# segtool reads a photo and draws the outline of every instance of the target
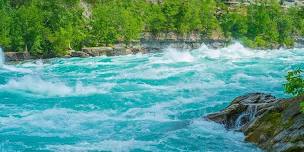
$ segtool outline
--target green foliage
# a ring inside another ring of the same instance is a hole
[[[247,19],[245,15],[242,14],[238,11],[234,11],[236,12],[227,12],[222,18],[221,27],[222,25],[225,36],[230,37],[230,36],[234,38],[239,38],[244,36],[245,35],[246,35],[248,27],[247,23]]]
[[[216,5],[217,3],[213,0],[165,0],[160,4],[151,4],[148,8],[149,14],[150,12],[148,23],[148,28],[152,33],[167,32],[171,31],[181,34],[185,34],[193,32],[199,32],[205,36],[209,37],[211,33],[219,28],[219,23],[216,17]]]
[[[292,27],[292,32],[297,36],[304,36],[304,7],[292,7],[290,8],[289,8],[287,12],[287,16],[291,17],[290,18],[290,20],[293,26]]]
[[[286,93],[291,94],[294,96],[300,96],[304,95],[304,80],[303,71],[300,69],[299,69],[292,71],[288,72],[287,76],[286,77],[287,82],[288,83],[284,84],[284,89]],[[304,102],[303,100],[300,104],[301,108],[302,107],[301,111],[304,112]]]
[[[232,10],[227,11],[222,15],[220,19],[222,28],[226,37],[231,37],[235,39],[239,39],[243,41],[243,43],[251,47],[269,48],[270,47],[278,47],[279,45],[287,47],[292,47],[294,44],[294,36],[300,34],[303,28],[302,23],[303,18],[302,9],[296,7],[292,7],[286,10],[282,9],[277,1],[264,1],[257,4],[252,4],[247,8],[241,7],[231,11]]]
[[[255,41],[257,46],[260,47],[271,47],[272,44],[277,44],[277,43],[279,39],[279,33],[277,29],[277,19],[278,17],[277,10],[279,6],[274,2],[272,3],[263,3],[260,5],[251,5],[248,9],[248,32],[247,34],[249,38]]]
[[[291,94],[295,96],[299,96],[304,94],[304,82],[303,71],[300,69],[299,69],[292,71],[288,72],[287,76],[286,77],[287,83],[285,84],[284,85],[285,92]]]
[[[156,34],[166,30],[165,26],[164,26],[166,22],[166,18],[162,10],[160,5],[152,4],[151,5],[148,9],[148,12],[150,12],[149,16],[148,14],[147,25],[147,30],[151,32],[153,33],[151,34]]]
[[[10,15],[8,14],[9,12],[8,7],[8,3],[6,1],[2,0],[0,0],[0,46],[6,48],[10,46],[11,40],[9,38],[10,26],[12,19]]]
[[[302,109],[301,110],[304,114],[304,102],[303,100],[300,104],[300,105]]]
[[[91,23],[92,31],[91,29],[92,40],[94,45],[100,45],[104,44],[109,45],[118,42],[128,42],[134,39],[138,39],[143,28],[143,24],[141,18],[139,18],[136,12],[136,4],[128,1],[105,1],[107,2],[102,2],[93,9],[93,15]]]
[[[1,22],[0,25],[0,45],[7,50],[18,51],[28,51],[31,55],[39,57],[61,56],[65,54],[67,49],[73,47],[80,48],[85,36],[85,31],[86,33],[84,22],[82,18],[82,10],[80,9],[78,0],[55,0],[51,1],[29,0],[24,1],[14,0],[1,0],[0,15]]]
[[[23,44],[24,49],[29,51],[32,55],[37,55],[42,53],[41,42],[42,44],[43,38],[42,33],[44,29],[43,22],[43,16],[39,15],[43,12],[42,11],[34,5],[31,5],[27,7],[26,6],[22,6],[18,9],[16,13],[16,17],[14,21],[17,25],[17,28],[20,29],[20,34],[22,38],[23,42],[20,42],[20,44]],[[23,47],[22,46],[18,46],[21,47]]]
[[[161,2],[152,2],[145,0],[60,0],[43,1],[39,0],[0,0],[0,46],[6,50],[17,51],[29,51],[33,56],[40,57],[47,57],[62,56],[66,54],[69,49],[79,50],[84,46],[90,46],[110,45],[116,43],[128,43],[133,40],[139,40],[142,32],[150,32],[156,35],[163,32],[174,32],[181,35],[189,34],[194,32],[200,34],[204,38],[215,38],[223,35],[227,39],[235,39],[240,40],[249,47],[276,47],[280,46],[291,47],[294,45],[294,36],[304,36],[304,8],[297,7],[293,7],[283,10],[277,1],[270,0],[264,1],[248,6],[236,6],[232,8],[228,6],[220,1],[212,0],[164,0]],[[84,10],[81,2],[87,2],[91,16],[83,16]]]

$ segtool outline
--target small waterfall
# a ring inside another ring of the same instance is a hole
[[[235,123],[235,127],[236,129],[240,129],[245,123],[249,122],[254,119],[257,112],[257,105],[248,105],[247,109],[245,110],[247,111],[245,111],[239,115],[240,116],[236,119]]]
[[[1,47],[0,48],[0,67],[2,67],[4,65],[5,59],[3,51]]]

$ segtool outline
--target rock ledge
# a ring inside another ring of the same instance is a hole
[[[208,115],[204,118],[222,124],[228,129],[233,129],[238,131],[242,131],[245,135],[245,140],[256,144],[263,149],[267,151],[288,152],[304,152],[304,115],[300,109],[300,102],[304,101],[304,96],[287,99],[276,99],[275,97],[268,94],[258,93],[253,93],[235,98],[229,106],[220,112]]]

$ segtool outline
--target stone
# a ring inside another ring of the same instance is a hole
[[[228,107],[221,111],[216,113],[207,115],[205,119],[217,122],[223,124],[228,129],[232,129],[243,132],[245,136],[245,140],[256,144],[263,149],[267,151],[288,152],[300,152],[304,151],[304,114],[300,110],[300,102],[304,101],[304,96],[287,99],[276,99],[275,97],[268,94],[258,93],[253,93],[235,98]]]
[[[127,48],[125,47],[115,47],[113,53],[113,55],[117,56],[118,55],[127,55]]]
[[[84,52],[80,51],[74,51],[72,52],[71,52],[70,56],[73,57],[80,57],[84,58],[85,57],[89,57],[90,55]]]
[[[82,51],[86,53],[90,56],[94,56],[92,57],[99,56],[111,56],[113,53],[113,48],[111,47],[85,47],[87,48],[82,48]]]
[[[5,52],[5,54],[4,52],[5,60],[9,62],[10,61],[20,61],[27,60],[31,59],[31,57],[29,53],[27,52]]]
[[[206,118],[210,120],[212,120],[218,123],[224,124],[226,128],[231,129],[231,128],[235,128],[236,122],[240,115],[243,114],[245,115],[242,119],[239,125],[242,126],[246,124],[247,122],[251,120],[250,115],[251,114],[246,114],[246,112],[250,112],[250,110],[256,111],[257,114],[262,108],[262,107],[269,106],[269,103],[270,104],[275,101],[275,97],[272,96],[267,94],[256,93],[252,93],[242,96],[238,97],[232,101],[232,102],[227,108],[220,112],[208,115]],[[252,114],[255,115],[255,113]]]

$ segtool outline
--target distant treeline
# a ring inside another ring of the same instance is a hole
[[[29,51],[32,55],[41,57],[60,56],[65,55],[67,49],[79,49],[83,46],[94,46],[109,45],[120,42],[128,43],[132,40],[138,40],[142,32],[149,32],[155,34],[163,32],[174,32],[182,35],[183,34],[194,32],[199,33],[205,38],[211,38],[215,36],[230,39],[237,39],[251,47],[270,47],[282,45],[290,47],[294,45],[294,36],[304,36],[304,8],[294,7],[286,8],[282,8],[277,0],[273,1],[263,1],[257,4],[252,4],[248,6],[241,6],[229,7],[221,1],[211,0],[164,0],[158,3],[153,3],[147,0],[0,0],[0,44],[5,50],[16,51]]]

